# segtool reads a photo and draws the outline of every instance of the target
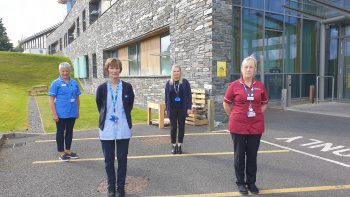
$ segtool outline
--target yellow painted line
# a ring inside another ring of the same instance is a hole
[[[174,154],[155,155],[135,156],[128,156],[128,159],[146,159],[159,158],[182,157],[201,156],[207,156],[226,155],[233,155],[233,152],[215,152],[211,153],[202,153],[182,154]],[[105,159],[103,158],[82,158],[80,159],[73,159],[68,161],[71,162],[75,162],[94,161],[100,161]],[[55,160],[49,160],[45,161],[34,161],[33,164],[41,164],[60,163],[65,161]],[[289,150],[269,150],[265,151],[259,151],[257,152],[261,154],[272,153],[282,153],[289,152]]]
[[[350,185],[335,185],[333,186],[324,186],[308,187],[290,188],[274,189],[260,190],[259,196],[261,194],[279,194],[288,193],[307,192],[327,191],[334,190],[343,190],[350,189]],[[233,196],[244,196],[238,192],[228,192],[226,193],[218,193],[202,194],[182,195],[162,196],[153,196],[156,197],[204,197],[202,196],[209,197],[217,197],[226,196],[224,197]],[[252,194],[248,193],[250,194],[248,195],[254,195]]]
[[[187,136],[199,136],[216,135],[225,135],[229,134],[225,132],[220,133],[216,131],[215,133],[194,133],[184,134]],[[169,137],[170,135],[168,134],[166,135],[152,135],[136,136],[131,137],[133,138],[146,138],[163,137]],[[99,140],[99,138],[76,138],[78,139],[73,139],[73,141],[78,141],[95,140]],[[34,142],[41,143],[43,143],[56,142],[56,140],[38,140]]]

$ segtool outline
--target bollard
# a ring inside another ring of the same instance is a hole
[[[287,106],[287,89],[282,89],[281,96],[281,106],[283,110],[285,110]]]
[[[215,117],[214,110],[214,101],[213,99],[209,99],[208,101],[207,99],[208,107],[208,118],[209,122],[208,125],[208,129],[209,131],[213,131],[214,129],[214,115]]]
[[[314,85],[310,85],[309,90],[309,99],[310,103],[312,103],[313,104],[315,100],[315,86]]]

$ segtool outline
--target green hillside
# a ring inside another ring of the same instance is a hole
[[[58,66],[62,61],[71,62],[68,58],[56,56],[40,55],[26,54],[20,53],[0,52],[0,88],[1,92],[0,101],[0,132],[21,131],[27,130],[28,126],[28,106],[29,100],[28,91],[32,86],[39,85],[46,85],[50,86],[51,82],[59,76]],[[76,122],[74,130],[96,129],[98,124],[98,114],[94,95],[81,94],[80,117]],[[56,128],[54,121],[52,120],[52,116],[48,100],[48,96],[38,96],[36,99],[41,115],[45,132],[55,132]],[[145,123],[147,120],[147,114],[146,110],[134,108],[132,112],[133,123]],[[154,119],[156,116],[154,113],[153,115]],[[70,75],[74,75],[72,71]]]
[[[63,57],[43,55],[38,55],[18,53],[8,52],[0,52],[0,88],[1,92],[0,101],[0,131],[25,131],[28,127],[28,103],[29,99],[27,91],[34,85],[50,85],[52,80],[58,77],[58,66],[60,62],[66,61],[70,62],[70,60]]]

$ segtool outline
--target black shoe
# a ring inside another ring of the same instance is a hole
[[[108,197],[115,197],[116,195],[116,188],[114,187],[108,187],[107,196]]]
[[[182,154],[182,150],[181,146],[178,146],[177,153],[178,154]]]
[[[244,185],[238,185],[238,189],[241,194],[243,195],[247,195],[248,194],[248,190],[246,186]]]
[[[176,145],[177,146],[172,146],[171,154],[172,153],[173,154],[177,154],[178,150],[178,146]]]
[[[259,192],[259,190],[255,184],[248,184],[248,189],[251,193],[256,194],[260,193]]]
[[[125,189],[124,188],[122,189],[117,189],[116,196],[117,197],[125,197]]]

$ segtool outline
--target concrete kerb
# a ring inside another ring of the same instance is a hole
[[[0,136],[0,148],[1,148],[5,140],[15,138],[22,138],[34,136],[44,135],[45,134],[35,133],[19,132],[13,132],[11,133],[1,133]]]

